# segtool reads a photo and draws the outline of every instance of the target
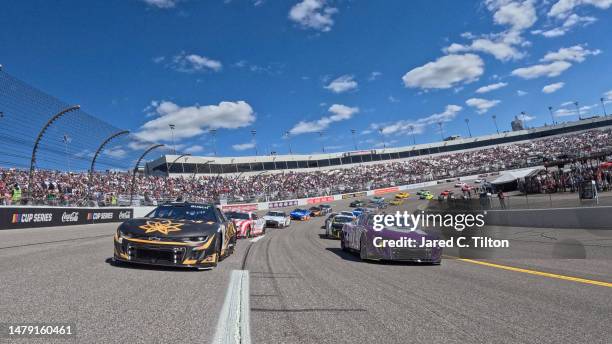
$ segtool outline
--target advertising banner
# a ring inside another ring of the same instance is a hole
[[[298,204],[298,200],[288,200],[286,201],[269,202],[268,205],[268,209],[273,209],[280,208],[297,206]]]
[[[221,207],[224,212],[229,211],[243,211],[241,212],[257,211],[258,209],[258,204],[256,203],[252,203],[250,204],[242,204],[226,205],[222,205]]]
[[[2,207],[0,210],[0,229],[28,228],[91,224],[96,223],[121,222],[133,217],[133,208],[73,208],[51,207]]]
[[[344,194],[342,194],[341,198],[344,199],[350,199],[355,198],[366,197],[367,196],[367,192],[363,191],[365,192],[359,192]]]
[[[316,197],[307,199],[307,204],[315,204],[328,202],[332,202],[334,199],[334,197],[332,196],[324,196],[320,197]]]
[[[379,195],[388,193],[395,192],[399,191],[399,187],[387,187],[389,188],[377,189],[373,191],[374,195]]]

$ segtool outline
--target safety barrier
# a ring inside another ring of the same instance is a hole
[[[6,229],[46,227],[89,224],[100,223],[121,222],[133,217],[134,213],[133,208],[85,208],[63,207],[0,207],[0,230]]]

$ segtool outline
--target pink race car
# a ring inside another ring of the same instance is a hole
[[[259,218],[256,213],[250,212],[239,212],[231,211],[224,214],[229,219],[235,224],[238,238],[246,238],[261,235],[265,233],[265,221],[263,218]]]

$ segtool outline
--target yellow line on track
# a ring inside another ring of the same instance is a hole
[[[538,271],[497,264],[477,260],[462,258],[456,258],[457,260],[471,263],[495,268],[511,271],[552,278],[570,281],[587,284],[602,286],[612,288],[612,283],[581,278],[550,273]]]

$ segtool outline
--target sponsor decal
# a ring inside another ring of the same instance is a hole
[[[222,209],[225,213],[225,211],[241,211],[246,212],[251,211],[255,211],[259,208],[258,207],[256,203],[252,204],[244,204],[224,205],[223,204]]]
[[[113,212],[89,212],[87,216],[87,220],[94,220],[92,221],[101,220],[112,220],[114,215]]]
[[[307,203],[310,204],[315,204],[327,202],[330,202],[334,200],[333,196],[324,196],[320,197],[316,197],[307,199]]]
[[[342,197],[341,195],[342,199],[350,199],[354,198],[365,197],[367,194],[367,192],[356,192],[354,193],[343,194]]]
[[[61,217],[61,221],[62,223],[69,222],[78,222],[79,220],[79,213],[76,211],[72,211],[74,212],[63,212],[62,216]]]
[[[170,232],[174,232],[179,231],[184,224],[172,222],[171,220],[165,220],[163,221],[147,221],[145,225],[138,226],[139,228],[144,230],[146,234],[147,233],[158,232],[166,235]]]
[[[268,207],[269,209],[280,208],[296,206],[298,205],[298,201],[296,200],[292,200],[288,201],[268,202]]]
[[[34,223],[51,222],[53,218],[52,213],[13,213],[11,223],[15,224],[16,223]]]
[[[399,191],[399,187],[389,187],[387,188],[386,188],[374,190],[374,195],[386,194],[387,193],[395,192]]]

